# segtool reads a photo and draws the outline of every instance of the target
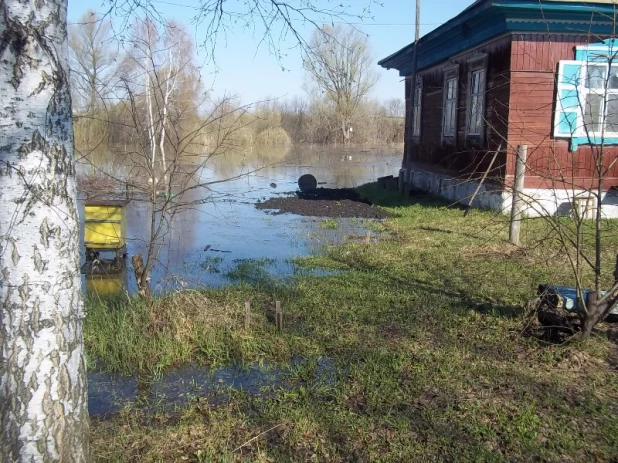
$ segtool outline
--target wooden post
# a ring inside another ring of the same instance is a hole
[[[519,246],[520,242],[521,210],[522,208],[522,195],[524,187],[525,172],[527,155],[527,145],[519,145],[517,149],[516,168],[512,194],[512,201],[511,218],[509,234],[509,239],[512,244]]]
[[[250,301],[246,301],[245,303],[244,324],[245,330],[249,330],[250,329],[251,319],[251,305]]]
[[[369,229],[366,234],[365,241],[366,244],[370,244],[371,242],[371,232]]]
[[[283,327],[283,321],[281,305],[280,301],[276,301],[275,308],[275,315],[276,327],[278,331],[282,331]]]

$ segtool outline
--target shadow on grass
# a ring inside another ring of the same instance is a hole
[[[423,293],[430,297],[435,296],[445,296],[452,300],[452,306],[475,311],[481,314],[511,319],[521,318],[523,311],[522,306],[510,304],[500,301],[489,301],[474,292],[475,281],[465,281],[460,284],[456,282],[450,269],[431,268],[431,279],[423,279],[407,274],[402,275],[400,270],[392,270],[383,265],[376,265],[364,260],[357,254],[352,257],[345,255],[330,255],[332,260],[352,270],[368,274],[374,274],[387,281],[384,287],[406,287],[413,293]]]
[[[450,201],[442,197],[428,193],[418,192],[411,192],[409,197],[404,197],[397,191],[380,188],[376,182],[371,182],[360,186],[356,188],[360,195],[368,200],[374,205],[393,208],[416,205],[431,208],[448,208],[453,209],[466,210],[468,207],[464,205]]]

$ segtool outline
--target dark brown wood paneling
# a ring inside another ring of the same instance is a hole
[[[420,145],[409,144],[408,151],[413,162],[432,166],[456,175],[480,175],[485,172],[493,155],[487,151],[497,148],[502,140],[506,140],[508,115],[510,50],[510,36],[504,36],[476,49],[455,57],[440,65],[424,70],[419,73],[423,80],[423,103]],[[486,88],[485,115],[487,120],[483,137],[466,137],[468,84],[471,61],[485,58],[487,71],[486,78]],[[451,69],[456,65],[459,71],[457,126],[457,135],[455,143],[442,141],[444,73],[447,69]],[[490,175],[495,178],[504,178],[504,167],[506,160],[506,154],[499,156]]]

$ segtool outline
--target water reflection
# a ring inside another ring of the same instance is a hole
[[[109,297],[124,293],[128,288],[126,267],[118,273],[105,275],[89,275],[85,280],[85,284],[86,292],[90,295],[101,298]]]
[[[290,148],[273,147],[251,148],[244,152],[232,152],[212,157],[194,176],[193,183],[205,183],[233,179],[204,188],[194,188],[174,200],[183,206],[170,225],[165,238],[165,242],[151,276],[154,290],[160,292],[171,288],[229,284],[229,277],[245,261],[265,261],[272,262],[263,270],[271,275],[280,276],[292,275],[298,270],[288,261],[292,258],[313,253],[326,243],[342,242],[347,235],[364,235],[365,227],[362,222],[344,219],[336,230],[321,229],[317,220],[291,215],[270,215],[253,207],[255,201],[297,190],[297,178],[309,172],[324,186],[330,188],[355,187],[386,175],[396,174],[401,162],[400,148],[385,148],[377,150],[295,146]],[[127,242],[129,255],[146,252],[150,228],[150,203],[133,199],[127,206]],[[135,171],[131,159],[114,154],[108,156],[98,153],[79,165],[80,173],[89,174],[102,171],[110,175],[129,175]],[[98,285],[104,293],[114,287],[110,282],[99,281]],[[135,291],[134,277],[129,267],[128,290]],[[81,191],[82,198],[101,193],[96,191]],[[97,286],[89,281],[89,288]]]

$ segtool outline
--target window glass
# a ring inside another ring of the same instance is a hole
[[[611,66],[610,69],[610,73],[608,83],[608,89],[614,89],[618,90],[618,66]]]
[[[602,112],[603,95],[595,93],[589,93],[585,99],[584,118],[584,122],[587,132],[600,132],[601,129],[600,124]]]
[[[605,120],[606,126],[605,130],[608,132],[618,132],[618,94],[612,94],[608,96],[606,111],[606,116]]]
[[[456,110],[457,96],[457,76],[446,80],[446,91],[444,109],[444,115],[443,136],[454,136],[456,133],[456,120],[457,114]]]
[[[471,89],[469,103],[469,135],[481,135],[483,126],[484,103],[485,69],[481,69],[472,72],[471,77]]]
[[[582,89],[584,96],[583,120],[585,131],[589,134],[596,134],[618,132],[618,66],[612,66],[597,64],[588,64],[586,71],[586,83],[587,91]]]
[[[607,70],[606,66],[602,65],[589,65],[587,69],[586,83],[586,87],[592,89],[601,89],[605,87],[606,74]]]
[[[421,115],[421,99],[422,95],[420,87],[416,87],[414,95],[414,102],[413,125],[413,136],[420,136],[420,131],[421,123],[420,119]]]

